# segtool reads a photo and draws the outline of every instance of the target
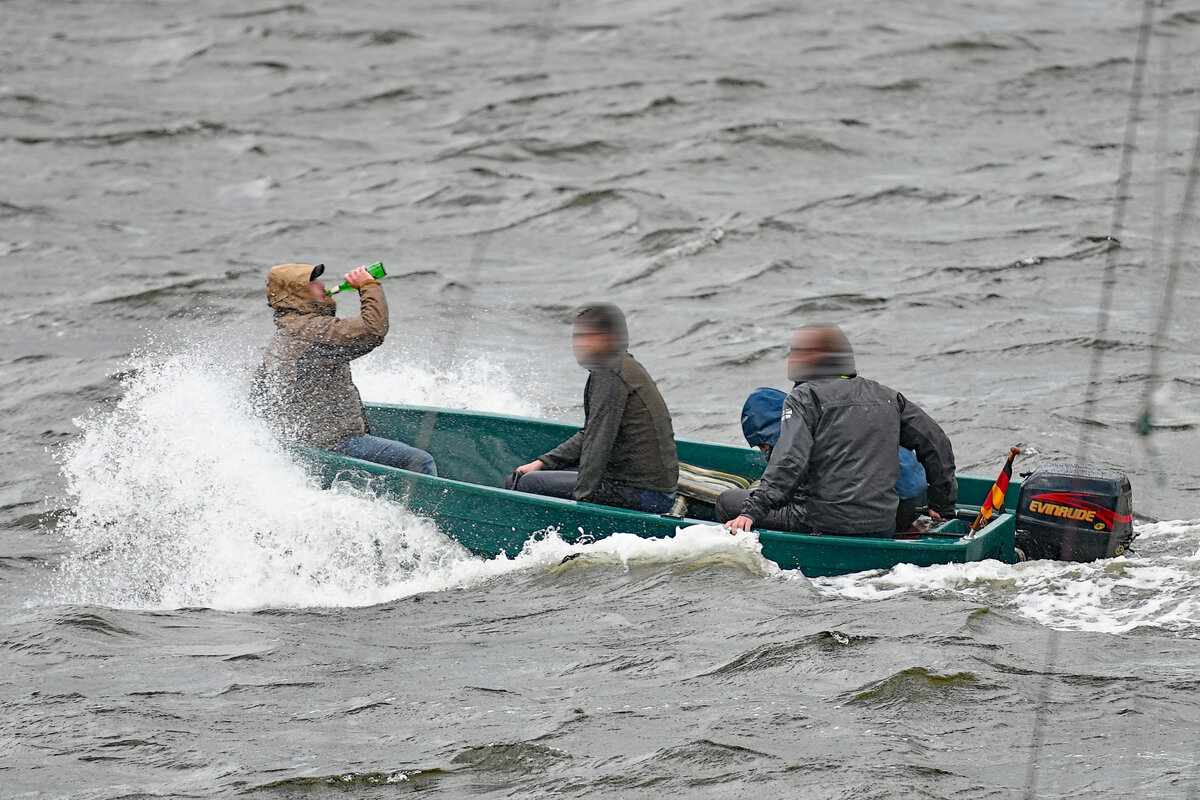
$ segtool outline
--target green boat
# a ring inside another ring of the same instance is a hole
[[[420,444],[435,457],[440,476],[431,477],[301,445],[294,448],[327,489],[337,479],[370,486],[372,490],[400,501],[413,511],[433,519],[442,532],[480,556],[515,555],[534,534],[552,528],[567,542],[592,541],[621,531],[647,538],[665,538],[692,524],[713,524],[713,506],[701,500],[689,499],[686,517],[654,514],[505,490],[504,481],[517,465],[529,462],[576,433],[578,425],[482,412],[371,403],[365,408],[374,435]],[[763,556],[785,569],[799,569],[810,578],[889,568],[902,563],[924,566],[995,559],[1010,563],[1019,559],[1014,546],[1015,524],[1012,514],[1000,513],[976,535],[968,537],[968,524],[961,519],[949,520],[923,534],[907,538],[885,539],[803,534],[757,529]],[[757,481],[766,464],[757,449],[678,439],[679,461],[692,467]],[[964,513],[978,510],[993,482],[989,479],[959,476],[959,509]]]

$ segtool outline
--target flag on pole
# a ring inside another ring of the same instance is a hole
[[[970,528],[970,533],[975,533],[987,524],[995,511],[1003,507],[1004,498],[1011,479],[1014,457],[1022,452],[1016,447],[1012,447],[1005,465],[989,493],[978,515]]]

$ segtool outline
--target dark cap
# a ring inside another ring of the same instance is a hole
[[[325,264],[317,264],[313,269],[310,275],[310,281],[314,281],[318,279],[323,273],[325,269]]]

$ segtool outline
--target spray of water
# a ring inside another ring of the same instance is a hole
[[[771,572],[754,537],[730,537],[719,529],[694,528],[669,539],[649,541],[621,535],[587,545],[569,545],[551,531],[532,536],[521,553],[490,560],[477,558],[392,499],[375,495],[369,488],[341,482],[324,491],[292,459],[250,409],[245,392],[253,356],[233,357],[198,348],[176,348],[176,352],[147,354],[137,357],[116,407],[96,410],[77,421],[83,434],[59,456],[70,495],[70,510],[57,527],[70,546],[50,589],[50,602],[150,609],[208,607],[230,610],[372,605],[417,593],[471,585],[517,570],[554,568],[571,552],[589,556],[582,563],[618,564],[720,557],[754,571]],[[538,414],[537,404],[518,395],[502,371],[485,361],[474,361],[435,376],[417,366],[375,367],[356,377],[367,396],[390,401],[481,407]]]
[[[376,402],[424,405],[540,417],[545,412],[541,404],[531,399],[528,394],[541,394],[535,389],[526,389],[527,396],[517,392],[512,374],[485,355],[440,370],[430,365],[393,354],[389,357],[372,355],[355,365],[354,378],[364,400]]]

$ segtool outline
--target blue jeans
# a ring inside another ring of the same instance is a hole
[[[429,453],[401,442],[371,435],[361,435],[346,440],[332,449],[336,452],[350,457],[433,476],[438,475],[434,459]]]
[[[644,489],[608,480],[602,480],[600,488],[588,501],[598,504],[662,514],[670,510],[676,499],[676,493],[663,493]],[[514,488],[518,491],[567,499],[572,499],[578,476],[577,470],[548,470],[544,469],[527,473],[518,480]]]

